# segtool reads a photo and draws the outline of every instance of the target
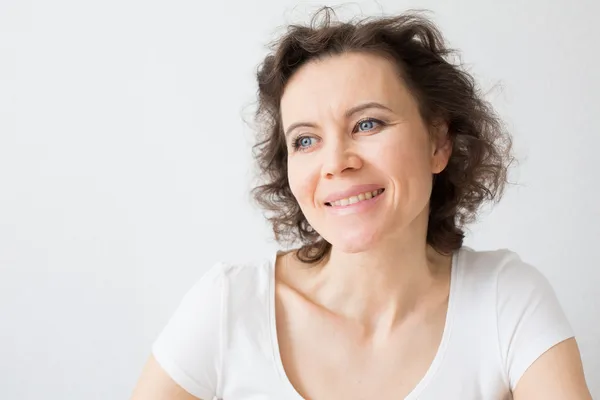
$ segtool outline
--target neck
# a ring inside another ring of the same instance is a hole
[[[370,330],[388,330],[415,313],[436,305],[448,296],[451,257],[441,255],[426,244],[426,222],[417,227],[412,226],[365,252],[353,253],[345,253],[333,247],[329,256],[317,270],[313,283],[314,294],[318,302],[334,313],[346,319],[356,322]]]

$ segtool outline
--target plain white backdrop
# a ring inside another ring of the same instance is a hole
[[[189,287],[217,260],[235,261],[260,258],[277,248],[259,211],[250,203],[252,130],[243,122],[251,116],[256,88],[253,76],[268,44],[286,23],[304,21],[318,6],[342,3],[269,0],[242,1],[66,1],[0,0],[0,398],[8,400],[35,399],[128,399],[155,338]],[[515,183],[498,206],[482,214],[481,222],[471,227],[466,244],[477,249],[511,248],[545,273],[554,286],[576,332],[592,394],[600,398],[600,180],[597,172],[600,135],[598,124],[600,98],[598,2],[591,0],[429,1],[388,0],[350,3],[338,12],[341,17],[399,12],[411,8],[428,8],[453,47],[461,49],[463,60],[501,113],[514,137],[519,164],[510,175]]]

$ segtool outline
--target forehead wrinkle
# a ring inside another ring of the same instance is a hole
[[[282,121],[289,122],[314,122],[331,119],[338,120],[344,117],[345,112],[350,108],[359,104],[372,101],[381,103],[392,109],[395,114],[405,107],[406,91],[394,66],[387,59],[376,56],[361,54],[358,59],[354,54],[348,59],[342,59],[335,57],[329,60],[322,60],[318,63],[308,64],[298,70],[288,83],[288,87],[282,99]],[[297,114],[293,121],[287,121],[288,115],[283,111],[287,109],[292,110],[291,114]],[[309,102],[303,99],[314,99]],[[302,84],[305,80],[309,84]]]

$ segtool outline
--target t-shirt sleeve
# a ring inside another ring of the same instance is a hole
[[[152,354],[159,364],[173,380],[189,393],[203,400],[212,400],[216,395],[218,378],[220,369],[221,351],[221,332],[223,320],[224,288],[225,282],[222,264],[216,264],[209,269],[193,286],[185,295],[174,313],[153,344],[152,349]]]
[[[574,336],[572,328],[563,310],[551,285],[545,276],[536,268],[522,261],[516,254],[512,253],[512,257],[502,268],[499,272],[497,286],[497,308],[498,330],[503,361],[511,390],[514,390],[519,380],[528,368],[544,353],[552,347],[561,342]]]

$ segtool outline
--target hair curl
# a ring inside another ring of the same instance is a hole
[[[507,179],[507,170],[513,159],[511,155],[512,139],[489,103],[484,99],[471,75],[450,59],[458,53],[447,47],[444,38],[434,23],[417,12],[408,12],[395,16],[362,19],[354,22],[341,22],[332,20],[333,10],[327,6],[316,12],[309,25],[289,25],[286,33],[271,45],[271,50],[257,70],[258,92],[258,104],[255,119],[259,127],[257,143],[253,146],[253,154],[258,164],[261,182],[251,190],[254,200],[265,210],[278,242],[301,243],[297,253],[300,260],[309,263],[318,262],[327,255],[331,247],[308,223],[290,189],[287,167],[287,150],[281,122],[280,101],[287,82],[301,66],[312,60],[348,52],[366,52],[380,55],[395,62],[403,80],[418,103],[421,118],[429,125],[441,119],[447,123],[452,144],[452,151],[447,167],[434,177],[430,206],[426,241],[438,252],[448,254],[462,246],[464,235],[463,225],[475,221],[479,207],[487,201],[500,201]]]

